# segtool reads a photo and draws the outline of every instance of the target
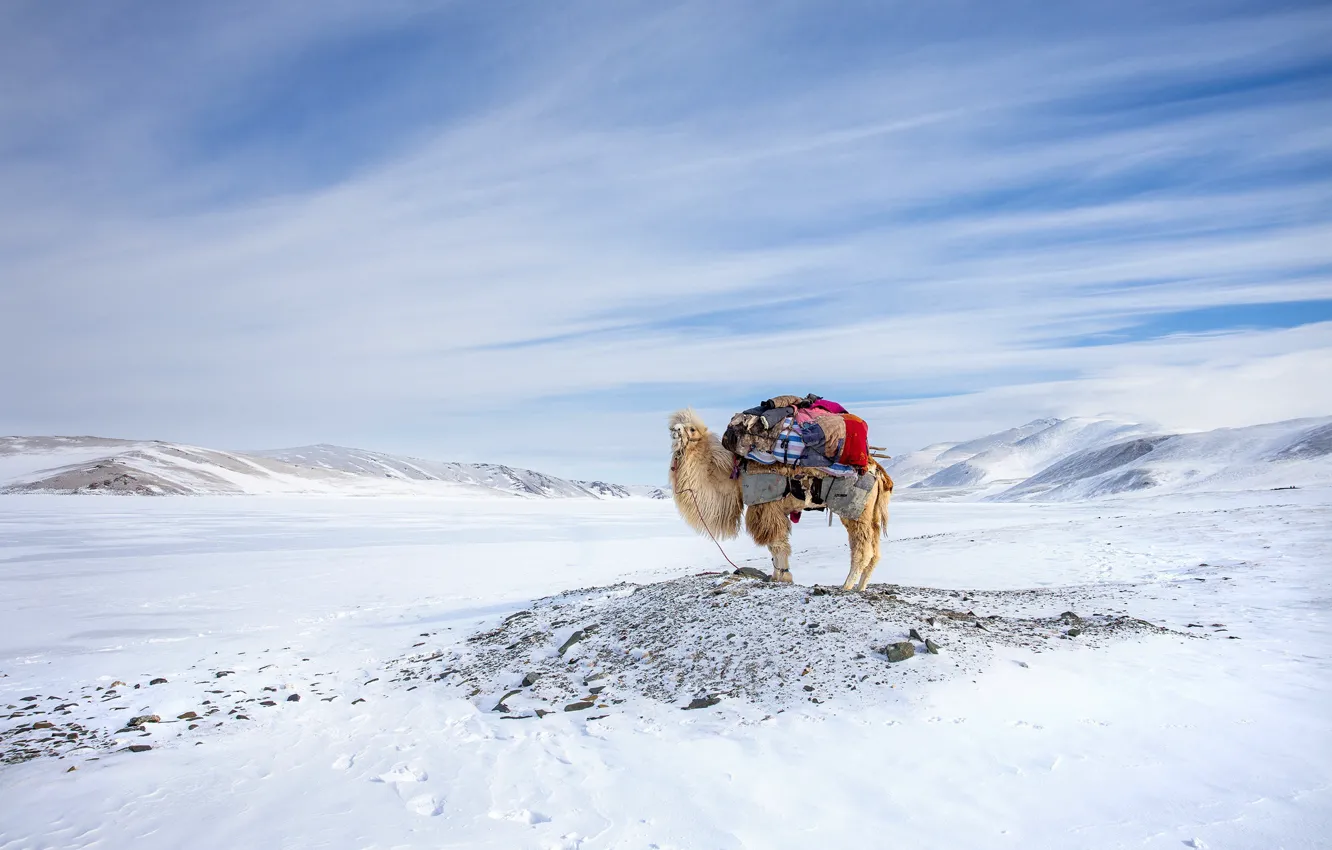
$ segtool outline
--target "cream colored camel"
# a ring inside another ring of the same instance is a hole
[[[720,438],[708,429],[691,408],[671,415],[672,453],[670,482],[676,507],[688,524],[701,533],[710,533],[719,539],[732,539],[739,533],[743,513],[745,529],[757,545],[767,546],[773,557],[773,581],[793,582],[789,563],[791,526],[790,513],[808,508],[807,502],[788,495],[776,501],[744,508],[739,477],[732,477],[735,456],[721,445]],[[886,531],[893,482],[885,470],[871,461],[878,483],[871,491],[863,514],[855,520],[841,519],[848,532],[851,555],[850,569],[842,590],[864,590],[880,557],[880,539]],[[763,469],[788,475],[817,477],[825,474],[813,468],[772,465]]]

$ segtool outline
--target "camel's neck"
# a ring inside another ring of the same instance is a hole
[[[731,454],[721,448],[720,443],[715,436],[710,435],[706,438],[695,442],[685,447],[678,457],[673,458],[672,471],[690,476],[705,476],[710,479],[724,481],[730,479],[733,469],[733,462]]]

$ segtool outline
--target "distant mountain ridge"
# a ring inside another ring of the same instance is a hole
[[[1012,501],[1073,501],[1134,494],[1245,490],[1332,484],[1332,420],[1331,416],[1195,433],[1174,433],[1152,426],[1106,418],[1043,419],[963,442],[937,443],[887,462],[900,498]],[[0,493],[127,493],[153,495],[252,494],[431,495],[464,498],[669,498],[664,488],[562,478],[512,466],[434,461],[325,444],[267,451],[231,452],[166,442],[88,437],[0,437]]]
[[[1150,426],[1104,418],[1043,419],[963,443],[939,443],[899,457],[885,465],[906,498],[982,498],[995,501],[1070,501],[1133,493],[1252,489],[1332,483],[1332,416],[1196,433],[1172,433]]]
[[[294,466],[340,471],[354,474],[419,481],[438,481],[480,486],[508,492],[545,497],[595,497],[624,498],[636,496],[665,499],[667,495],[661,488],[642,485],[623,485],[604,482],[563,479],[526,469],[487,463],[474,464],[435,461],[325,444],[254,452],[256,456],[276,459]]]
[[[0,437],[0,493],[127,493],[149,495],[254,494],[450,495],[471,497],[610,498],[666,498],[661,488],[563,479],[534,471],[501,465],[436,462],[328,445],[254,452],[230,452],[159,441],[140,441],[90,437]]]

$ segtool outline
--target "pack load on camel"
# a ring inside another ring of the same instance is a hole
[[[722,438],[723,446],[744,459],[767,465],[776,463],[824,468],[830,475],[848,477],[864,472],[869,463],[868,428],[864,420],[848,412],[842,405],[811,394],[802,398],[789,395],[775,397],[733,416]]]
[[[837,514],[848,533],[851,562],[843,590],[864,590],[880,557],[880,539],[886,532],[893,480],[875,458],[887,457],[868,445],[867,424],[840,405],[813,395],[775,397],[733,416],[722,437],[711,431],[691,408],[676,411],[669,419],[672,447],[669,479],[676,508],[690,526],[716,540],[734,538],[743,527],[756,544],[768,548],[773,558],[772,581],[791,582],[789,538],[793,525],[807,509]]]
[[[777,396],[733,416],[722,437],[722,446],[737,456],[736,471],[741,480],[744,505],[766,504],[792,494],[805,502],[805,510],[829,510],[844,517],[859,518],[875,482],[875,473],[871,470],[867,423],[838,403],[811,394],[802,397],[791,395]],[[799,521],[798,512],[791,519]]]

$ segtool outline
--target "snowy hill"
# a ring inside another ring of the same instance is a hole
[[[1191,434],[1174,434],[1144,425],[1103,418],[1044,419],[963,443],[939,443],[895,459],[886,466],[907,498],[954,496],[1010,501],[1043,500],[1074,500],[1141,491],[1268,489],[1283,486],[1299,486],[1332,480],[1332,417]]]
[[[1228,491],[1304,486],[1332,482],[1332,416],[1199,433],[1142,436],[1085,449],[1069,455],[1020,484],[991,498],[1004,501],[1033,500],[1065,501],[1142,491]]]
[[[1059,459],[1084,448],[1100,445],[1147,431],[1145,426],[1103,418],[1070,418],[1066,419],[1039,419],[1021,426],[961,443],[936,444],[895,459],[887,467],[899,486],[922,488],[972,487],[999,482],[1016,483],[1030,477]]]
[[[363,476],[421,482],[442,482],[478,486],[501,492],[546,497],[600,497],[623,498],[638,496],[666,498],[665,492],[654,487],[612,484],[596,481],[579,481],[563,479],[530,470],[494,464],[472,464],[434,461],[324,444],[310,446],[254,452],[256,456],[278,460],[301,468],[348,473]]]
[[[655,488],[569,481],[532,471],[488,464],[457,464],[433,462],[331,446],[244,453],[223,451],[158,441],[137,441],[87,437],[0,437],[0,492],[93,493],[124,493],[146,495],[265,494],[438,495],[476,497],[532,496],[554,498],[578,497],[621,498],[633,496],[654,497]]]

